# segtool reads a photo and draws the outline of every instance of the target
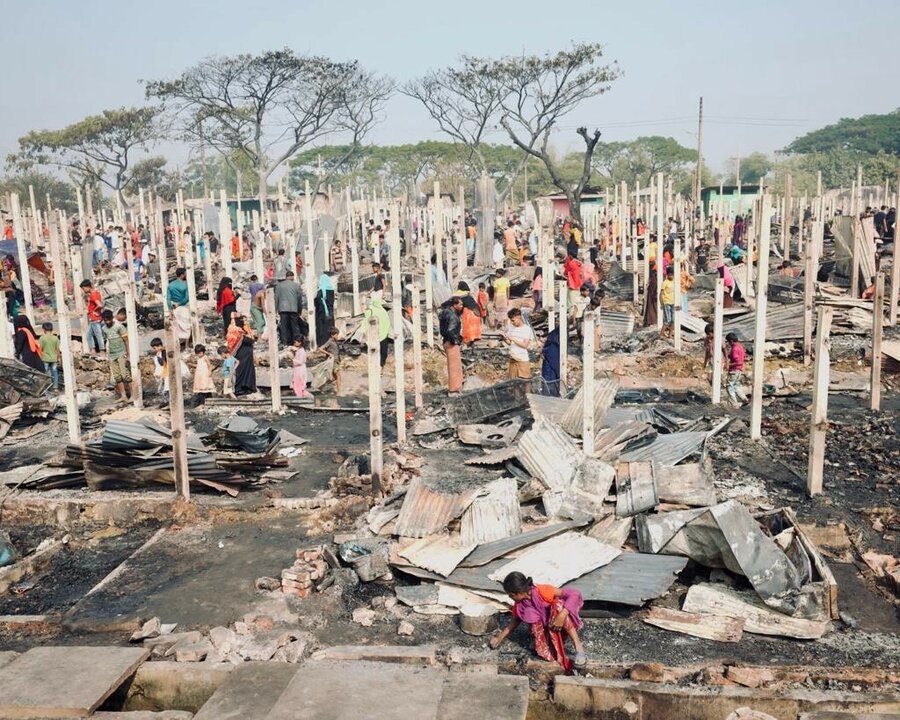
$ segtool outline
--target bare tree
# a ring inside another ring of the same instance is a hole
[[[576,132],[584,141],[584,160],[581,175],[573,185],[564,180],[549,146],[551,133],[560,120],[572,112],[584,101],[606,92],[620,73],[616,64],[599,65],[603,54],[601,44],[583,43],[553,55],[509,57],[490,63],[485,74],[500,86],[500,123],[515,145],[544,164],[552,181],[566,196],[574,218],[581,221],[581,195],[591,176],[591,160],[600,137],[599,129],[590,133],[586,127],[579,127]]]
[[[492,61],[463,55],[460,60],[461,67],[432,71],[421,78],[406,83],[400,91],[421,102],[442,131],[451,138],[463,144],[468,148],[472,163],[480,173],[491,175],[491,169],[484,152],[484,141],[487,134],[496,128],[504,90],[491,73]],[[528,155],[523,155],[521,160],[509,175],[507,185],[498,199],[505,199],[525,163]]]
[[[147,82],[146,96],[162,99],[181,116],[184,131],[200,134],[205,142],[227,157],[233,150],[245,156],[258,173],[260,202],[266,206],[268,178],[279,166],[300,150],[330,135],[350,131],[354,138],[352,147],[359,148],[362,139],[377,121],[377,116],[392,88],[390,82],[365,72],[357,62],[336,62],[320,56],[297,56],[290,48],[256,55],[245,54],[228,57],[211,57],[187,70],[175,80]]]

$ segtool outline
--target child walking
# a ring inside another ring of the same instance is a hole
[[[749,401],[741,387],[746,352],[736,333],[731,332],[726,335],[728,365],[727,382],[726,386],[729,399],[734,407],[738,408]]]
[[[583,667],[587,660],[585,650],[577,631],[584,626],[579,614],[583,604],[583,597],[579,591],[572,589],[561,590],[551,585],[535,585],[531,579],[520,572],[511,572],[503,581],[503,589],[515,603],[512,609],[512,620],[505,628],[490,639],[491,648],[498,648],[522,622],[529,624],[538,656],[546,660],[559,663],[567,674],[571,674],[573,667]],[[576,653],[573,661],[567,657],[565,647],[566,635],[573,642]]]
[[[194,349],[196,359],[196,363],[193,381],[193,392],[205,398],[214,395],[216,391],[212,378],[212,371],[209,360],[206,356],[206,350],[205,346],[201,344],[197,344]]]
[[[307,357],[306,342],[306,338],[301,336],[294,340],[294,345],[295,349],[292,364],[293,370],[291,386],[298,398],[311,398],[312,394],[307,389],[307,368],[306,363]]]
[[[42,325],[42,334],[38,340],[40,348],[40,356],[51,378],[53,384],[52,386],[54,391],[59,391],[59,337],[53,333],[53,326],[51,322],[44,322]]]
[[[167,359],[162,340],[158,337],[154,337],[150,343],[151,349],[153,353],[153,360],[154,376],[157,381],[157,393],[162,397],[161,406],[164,407],[169,404],[169,379],[167,363]]]
[[[234,387],[234,379],[237,367],[241,363],[231,353],[226,345],[222,345],[218,347],[218,353],[222,361],[223,391],[223,396],[230,398],[235,398]]]

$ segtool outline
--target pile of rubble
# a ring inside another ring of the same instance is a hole
[[[52,384],[48,375],[41,373],[14,359],[0,358],[0,438],[5,437],[13,425],[18,422],[26,423],[48,418],[54,410],[47,392]]]
[[[170,487],[174,486],[173,441],[171,430],[160,425],[147,415],[134,422],[111,419],[106,422],[100,435],[79,445],[68,445],[61,457],[32,475],[20,485],[25,489],[46,490],[60,488],[86,487],[92,490],[102,490]],[[240,490],[266,484],[265,469],[273,467],[284,467],[289,463],[283,455],[283,440],[295,446],[306,442],[301,438],[261,426],[252,418],[236,415],[221,423],[214,434],[201,437],[189,431],[186,435],[188,467],[191,484],[236,496]]]
[[[614,380],[597,380],[594,397],[594,452],[586,457],[581,446],[583,401],[580,391],[572,400],[517,393],[501,387],[466,394],[416,423],[420,439],[451,432],[463,444],[482,448],[466,460],[449,474],[440,461],[426,465],[405,454],[407,481],[357,520],[355,532],[336,536],[337,556],[365,582],[394,580],[397,601],[417,613],[458,615],[462,630],[480,635],[496,627],[496,616],[511,605],[500,584],[508,573],[518,570],[540,582],[580,590],[590,608],[599,605],[640,609],[659,599],[640,616],[652,626],[732,643],[745,632],[809,639],[823,636],[838,617],[836,582],[817,548],[803,532],[789,508],[773,509],[754,515],[739,501],[718,496],[705,443],[728,424],[729,419],[682,417],[670,409],[643,404],[612,407],[619,390]],[[665,596],[679,578],[690,586],[680,608]],[[529,405],[531,418],[522,417],[522,401]],[[474,419],[480,422],[454,425],[454,421]]]

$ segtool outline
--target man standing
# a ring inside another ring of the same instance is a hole
[[[102,318],[101,314],[102,308],[102,297],[100,291],[94,288],[90,280],[85,279],[80,284],[81,289],[87,299],[87,312],[89,325],[86,340],[89,352],[91,349],[98,354],[103,354],[104,340],[101,326]]]
[[[439,313],[439,329],[447,361],[448,383],[448,395],[456,395],[462,390],[463,380],[463,372],[461,358],[462,332],[461,316],[464,306],[461,296],[453,296],[443,304]]]
[[[186,343],[191,334],[191,319],[189,303],[189,293],[185,268],[177,268],[175,272],[176,279],[168,283],[167,298],[168,308],[174,312],[176,329],[176,333],[180,343]]]
[[[509,323],[503,335],[503,340],[509,347],[509,357],[508,374],[509,378],[527,380],[531,379],[531,369],[529,351],[535,341],[534,333],[531,327],[525,324],[521,312],[517,307],[509,310],[507,314]]]
[[[131,377],[126,356],[127,338],[127,329],[116,320],[111,310],[104,310],[102,314],[103,324],[103,335],[106,342],[111,379],[119,396],[120,404],[128,403],[131,393]]]
[[[273,276],[276,281],[281,281],[285,279],[287,272],[285,252],[284,248],[278,249],[278,251],[273,264]]]
[[[276,308],[279,318],[279,327],[281,340],[284,346],[292,346],[295,339],[301,337],[299,321],[299,314],[302,308],[301,304],[302,290],[300,285],[294,279],[294,272],[287,270],[284,279],[276,283],[274,291]]]
[[[340,273],[343,269],[344,266],[343,253],[340,240],[336,239],[332,245],[330,252],[330,259],[331,271],[334,273]]]

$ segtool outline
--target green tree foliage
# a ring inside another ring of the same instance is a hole
[[[134,107],[107,110],[58,130],[32,131],[19,139],[19,150],[7,159],[9,166],[23,171],[38,166],[53,166],[66,169],[79,184],[90,181],[104,184],[122,198],[131,181],[134,152],[145,149],[159,137],[158,107]]]
[[[763,152],[753,152],[739,159],[740,167],[740,177],[741,183],[750,185],[757,184],[773,167],[773,161]],[[738,158],[730,158],[726,164],[726,170],[722,179],[725,184],[735,184],[737,178]]]
[[[796,139],[785,148],[784,152],[794,154],[827,153],[843,151],[873,155],[880,153],[900,155],[900,109],[890,113],[865,115],[858,118],[844,118],[836,123],[811,132]]]
[[[35,170],[31,170],[8,176],[0,180],[0,196],[5,196],[10,193],[17,193],[23,203],[27,204],[29,200],[29,186],[33,188],[36,200],[39,206],[44,206],[48,195],[53,209],[61,209],[70,214],[78,211],[75,191],[73,185],[47,173]]]
[[[633,189],[638,181],[642,187],[647,187],[660,171],[673,178],[673,184],[680,188],[683,184],[690,188],[690,179],[694,172],[697,159],[697,150],[681,146],[674,138],[659,136],[642,136],[632,141],[626,142],[600,143],[594,153],[593,168],[596,174],[591,183],[603,185],[614,185],[625,181]]]

